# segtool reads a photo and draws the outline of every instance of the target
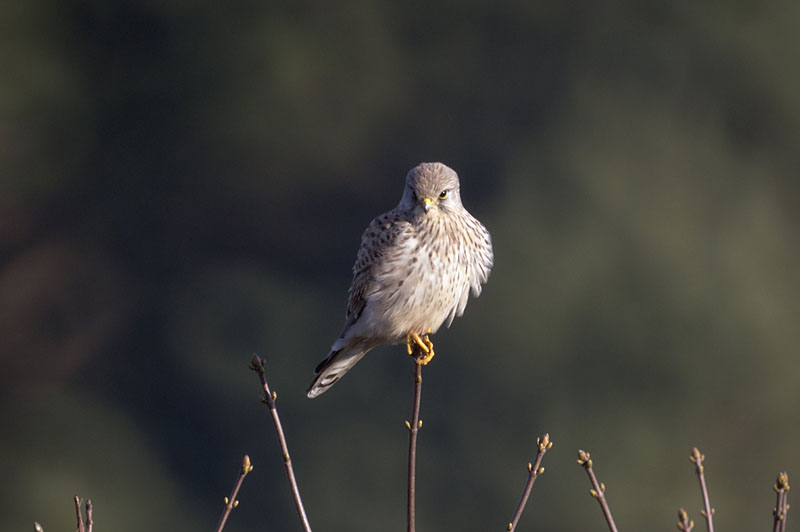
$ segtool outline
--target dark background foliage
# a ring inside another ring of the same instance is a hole
[[[0,529],[20,531],[37,519],[50,531],[72,526],[72,494],[93,498],[99,530],[213,528],[244,452],[254,460],[229,529],[291,530],[297,526],[273,435],[248,363],[253,350],[266,357],[312,523],[320,530],[402,530],[405,514],[405,420],[411,401],[411,364],[400,347],[377,349],[331,392],[312,402],[303,395],[311,373],[341,328],[351,265],[364,225],[399,200],[406,171],[420,161],[442,160],[461,173],[463,202],[493,233],[497,263],[487,288],[452,327],[436,336],[437,358],[426,370],[419,457],[418,520],[420,529],[479,530],[503,527],[515,505],[538,434],[549,431],[555,444],[521,526],[541,530],[603,529],[602,519],[575,458],[578,447],[589,449],[621,528],[672,527],[677,507],[700,508],[688,450],[696,444],[707,454],[706,471],[720,529],[769,527],[775,473],[798,471],[800,248],[797,237],[800,160],[799,3],[791,2],[664,3],[632,1],[498,2],[116,2],[5,2],[0,9],[0,421]]]

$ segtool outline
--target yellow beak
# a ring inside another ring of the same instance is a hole
[[[428,212],[431,207],[433,203],[433,199],[429,197],[424,197],[422,200],[422,204],[425,211],[426,212]]]

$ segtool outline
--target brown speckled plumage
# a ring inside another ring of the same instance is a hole
[[[446,320],[448,327],[455,317],[463,314],[470,290],[477,297],[488,277],[493,261],[491,238],[485,227],[464,208],[461,202],[458,175],[443,163],[422,163],[408,172],[404,194],[398,206],[372,220],[362,236],[361,245],[353,269],[354,277],[350,288],[344,329],[333,345],[329,354],[315,369],[315,375],[307,393],[312,399],[327,390],[369,350],[378,345],[403,343],[409,331],[422,335],[429,330],[434,334]]]

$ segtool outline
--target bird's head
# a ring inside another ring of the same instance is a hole
[[[446,212],[461,207],[460,190],[459,180],[456,172],[444,164],[436,162],[437,163],[422,163],[414,168],[407,174],[406,185],[400,204],[403,209],[409,211],[418,210],[427,214],[435,212]]]

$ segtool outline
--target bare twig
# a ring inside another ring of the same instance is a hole
[[[80,502],[80,498],[76,495],[74,498],[74,503],[76,512],[77,522],[77,532],[85,532],[85,528]]]
[[[310,524],[303,505],[290,457],[286,440],[277,410],[275,404],[277,396],[276,392],[271,391],[266,380],[263,361],[257,354],[253,354],[253,356],[250,368],[258,374],[265,396],[261,398],[262,402],[267,405],[270,411],[278,438],[288,479],[289,480],[297,511],[305,532],[311,532]]]
[[[703,462],[705,457],[695,446],[689,459],[695,464],[701,490],[704,505],[704,509],[701,512],[705,519],[708,531],[709,532],[714,532],[713,517],[715,510],[711,507],[706,483],[705,479]]]
[[[586,471],[593,487],[589,492],[593,497],[598,500],[605,518],[608,526],[611,532],[617,532],[617,528],[604,494],[605,490],[605,485],[597,480],[592,468],[593,464],[589,453],[582,450],[579,450],[577,463],[583,467]]]
[[[415,478],[416,456],[417,437],[419,430],[422,426],[422,422],[419,418],[420,405],[421,401],[422,375],[422,364],[416,362],[415,366],[414,387],[414,394],[411,421],[406,420],[406,426],[409,431],[408,475],[408,497],[407,520],[407,528],[408,532],[415,532]]]
[[[777,495],[776,507],[773,512],[774,514],[774,523],[773,532],[785,532],[786,526],[787,514],[789,507],[787,503],[788,492],[790,488],[787,473],[783,472],[778,475],[776,483],[773,488]]]
[[[86,518],[86,532],[93,532],[93,507],[91,499],[87,499],[85,504]]]
[[[511,521],[508,524],[506,530],[510,532],[515,530],[526,505],[534,484],[539,475],[544,474],[544,469],[541,464],[544,455],[553,445],[549,438],[549,434],[547,434],[537,439],[537,444],[538,450],[534,462],[528,464],[528,478],[522,494]]]
[[[689,520],[687,512],[681,507],[678,512],[678,521],[677,525],[680,530],[684,532],[690,532],[694,526],[694,520]]]
[[[253,469],[248,455],[245,455],[230,496],[224,498],[225,508],[216,528],[216,532],[221,532],[223,529],[229,516],[233,509],[237,507],[239,503],[237,496],[245,476]]]

